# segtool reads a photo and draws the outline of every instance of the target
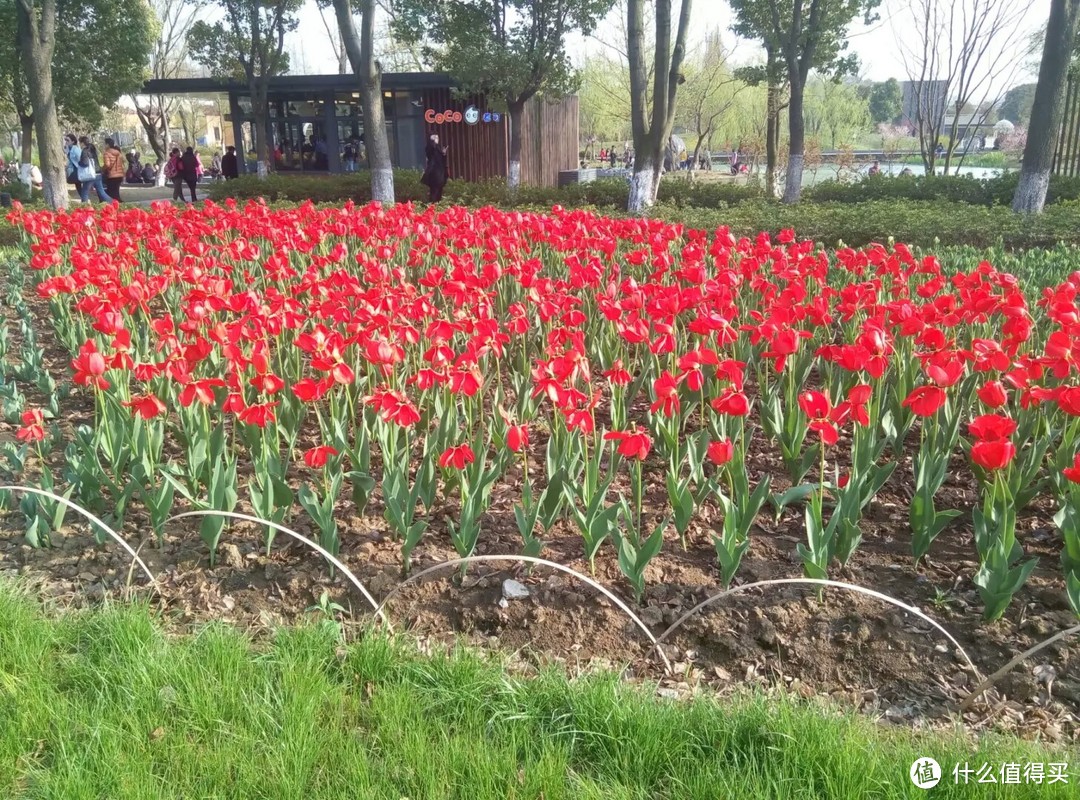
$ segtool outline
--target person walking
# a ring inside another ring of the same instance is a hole
[[[104,142],[106,147],[103,157],[102,169],[107,191],[110,197],[118,202],[122,202],[120,192],[125,176],[125,158],[123,153],[115,144],[113,138],[105,137]]]
[[[81,136],[79,140],[80,152],[78,173],[77,177],[83,187],[79,199],[85,203],[89,203],[89,191],[92,187],[101,203],[111,203],[112,199],[104,186],[104,180],[100,170],[100,159],[96,148],[87,136]]]
[[[222,176],[227,180],[235,179],[239,177],[238,165],[238,161],[234,146],[227,146],[226,153],[222,158],[221,167]]]
[[[431,134],[425,150],[426,162],[425,170],[421,179],[421,183],[429,187],[429,200],[433,203],[441,201],[444,187],[448,179],[448,171],[446,158],[448,147],[439,144],[439,134]]]
[[[69,133],[64,135],[64,149],[66,157],[66,162],[65,171],[67,182],[73,185],[82,202],[83,199],[83,192],[81,183],[78,179],[79,162],[81,157],[81,149],[78,144],[78,138],[73,134]]]
[[[611,169],[614,169],[616,165],[616,159],[615,146],[613,145],[608,152],[609,165]]]
[[[185,150],[181,160],[181,173],[190,191],[192,204],[197,202],[196,189],[196,185],[203,173],[203,167],[198,156],[194,151],[192,147],[188,146]]]
[[[183,182],[181,155],[181,150],[174,146],[170,152],[169,158],[165,165],[164,170],[166,179],[172,182],[173,188],[172,200],[184,201],[182,186]]]

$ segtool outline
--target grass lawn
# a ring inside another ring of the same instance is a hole
[[[785,701],[748,696],[738,701],[667,702],[607,674],[571,680],[553,672],[534,679],[509,678],[501,664],[476,654],[421,656],[405,642],[374,634],[343,648],[330,621],[281,632],[271,641],[255,645],[225,626],[209,626],[196,635],[171,636],[145,606],[113,607],[86,613],[46,613],[7,583],[0,585],[0,796],[7,798],[274,798],[410,798],[525,799],[714,798],[1077,797],[1075,772],[1068,785],[956,786],[951,766],[1079,760],[1019,741],[989,738],[974,746],[957,737],[922,737],[880,729],[871,722]],[[938,787],[926,793],[909,782],[908,767],[923,754],[937,758],[946,774]]]

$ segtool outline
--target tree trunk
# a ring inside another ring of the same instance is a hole
[[[252,103],[253,120],[252,131],[257,162],[257,172],[260,179],[264,179],[268,176],[271,155],[270,151],[268,133],[268,112],[267,99],[268,89],[267,85],[268,79],[264,77],[249,81]]]
[[[16,4],[17,24],[23,62],[27,66],[26,73],[39,149],[45,203],[53,209],[62,210],[68,208],[68,193],[60,127],[53,85],[52,60],[55,46],[56,0],[42,0],[39,14],[32,0],[19,0]]]
[[[508,103],[508,113],[510,130],[507,187],[510,192],[516,192],[520,186],[521,178],[522,127],[525,103],[515,101]]]
[[[790,96],[788,108],[789,138],[789,155],[783,200],[784,203],[793,204],[798,203],[801,197],[804,157],[805,135],[805,126],[803,112],[803,96],[804,88],[799,81],[792,79],[790,87]]]
[[[19,114],[21,130],[21,164],[32,164],[33,146],[34,117],[33,114],[27,115]]]
[[[374,32],[376,0],[360,0],[361,16],[361,33],[356,30],[350,0],[333,0],[343,47],[355,73],[360,80],[360,96],[364,119],[364,132],[367,157],[371,178],[371,196],[374,201],[391,204],[395,202],[395,194],[392,162],[385,121],[381,83],[382,68],[374,59]]]
[[[1080,0],[1052,0],[1046,35],[1018,185],[1014,195],[1012,207],[1016,213],[1041,213],[1045,202],[1057,139],[1062,122],[1067,74],[1080,15]]]
[[[652,204],[658,179],[658,170],[654,168],[654,163],[649,155],[643,152],[635,157],[634,171],[631,179],[628,203],[628,210],[635,213],[640,213],[647,207]]]
[[[777,170],[779,141],[780,87],[774,84],[770,83],[767,90],[766,162],[765,188],[767,197],[774,199],[778,196],[777,189]]]

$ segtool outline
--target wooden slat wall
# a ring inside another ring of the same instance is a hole
[[[558,172],[577,168],[579,159],[579,101],[575,95],[554,104],[535,98],[526,105],[523,122],[522,183],[527,185],[558,186]],[[509,132],[507,119],[504,114],[499,123],[464,123],[425,124],[425,136],[438,132],[441,142],[448,145],[448,166],[452,180],[476,181],[505,177],[508,169]],[[463,113],[469,105],[474,105],[483,112],[489,109],[482,97],[472,97],[456,101],[448,88],[425,91],[425,107],[441,112],[448,109]]]
[[[535,98],[526,105],[523,122],[521,179],[523,184],[541,186],[558,186],[558,172],[577,168],[579,161],[579,102],[577,96],[572,96],[556,103],[551,103]]]
[[[505,117],[497,123],[480,122],[471,126],[463,121],[459,123],[425,124],[426,136],[435,133],[439,134],[441,143],[448,145],[448,167],[451,180],[478,181],[505,176],[507,172],[507,140],[508,128]],[[425,91],[424,96],[425,106],[441,113],[448,109],[463,113],[469,105],[475,105],[482,111],[487,109],[482,98],[470,97],[463,100],[454,99],[449,88]]]

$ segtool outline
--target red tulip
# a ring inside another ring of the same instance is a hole
[[[945,391],[936,386],[924,385],[914,389],[903,402],[902,405],[911,409],[913,413],[921,417],[931,417],[945,404],[947,397]]]
[[[513,452],[518,453],[529,446],[529,434],[528,427],[524,425],[509,425],[507,429],[507,435],[506,440],[508,448]]]
[[[148,420],[166,412],[166,406],[161,400],[151,393],[145,395],[132,397],[132,400],[124,403],[125,406],[132,408],[133,413],[137,414],[144,419]]]
[[[603,439],[608,440],[620,441],[617,450],[620,455],[629,458],[634,458],[643,462],[651,449],[652,441],[646,432],[636,426],[631,432],[612,431],[605,434]]]
[[[189,383],[182,389],[179,398],[180,404],[186,408],[191,406],[196,400],[206,406],[214,405],[215,400],[214,387],[222,387],[226,385],[225,381],[218,379],[204,379]]]
[[[710,404],[713,409],[718,413],[722,415],[742,417],[748,415],[750,406],[748,398],[743,392],[732,389],[727,389],[718,397],[712,400]]]
[[[654,381],[653,387],[657,400],[651,404],[651,411],[655,413],[661,410],[664,415],[669,418],[680,411],[680,402],[678,394],[678,383],[675,376],[666,371]]]
[[[718,467],[731,461],[734,455],[734,445],[730,439],[721,440],[710,442],[707,449],[707,455]]]
[[[80,348],[78,356],[72,361],[71,365],[75,372],[73,380],[77,385],[93,386],[97,389],[102,390],[108,389],[110,384],[103,376],[106,370],[106,363],[104,357],[99,353],[93,340],[88,340]]]
[[[831,418],[833,410],[828,396],[822,392],[814,391],[808,391],[799,395],[798,401],[800,407],[809,419],[809,429],[818,433],[823,443],[827,446],[833,446],[838,440],[839,434]]]
[[[43,412],[39,409],[30,409],[22,413],[21,417],[23,424],[16,433],[16,438],[21,441],[28,442],[36,442],[44,440],[46,433],[44,427],[44,419]]]
[[[329,458],[339,454],[337,450],[331,446],[325,445],[319,445],[308,450],[304,453],[303,458],[307,466],[313,469],[321,468],[325,466]]]
[[[1073,466],[1062,469],[1062,474],[1070,481],[1074,483],[1080,484],[1080,453],[1077,453],[1074,457]]]
[[[978,441],[972,446],[971,453],[972,461],[985,470],[994,471],[1002,469],[1008,465],[1016,455],[1016,447],[1009,439],[997,439],[996,440]]]
[[[439,466],[443,468],[451,467],[458,470],[464,469],[467,464],[474,462],[475,458],[474,454],[469,444],[465,443],[457,446],[452,446],[446,449],[441,455],[438,461]]]
[[[977,394],[981,402],[991,408],[999,408],[1007,403],[1008,398],[1006,391],[1001,381],[993,380],[986,383],[978,389]]]
[[[972,420],[968,427],[970,436],[981,441],[990,441],[1006,439],[1012,435],[1017,429],[1017,422],[1007,417],[999,415],[983,415]]]
[[[629,384],[631,380],[631,374],[623,368],[621,359],[617,359],[613,364],[611,368],[603,373],[604,377],[614,386],[625,386]]]

